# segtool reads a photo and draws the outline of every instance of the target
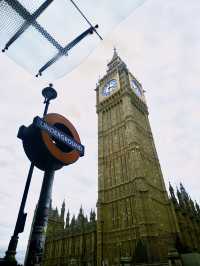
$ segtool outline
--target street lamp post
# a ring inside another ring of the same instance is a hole
[[[31,163],[28,174],[21,202],[15,227],[13,235],[10,240],[5,256],[4,261],[11,263],[16,264],[16,258],[15,258],[18,241],[19,237],[18,235],[24,231],[25,222],[26,222],[27,213],[24,213],[25,206],[31,181],[34,168],[34,164],[32,163]],[[45,99],[44,101],[45,107],[43,115],[43,117],[47,114],[49,105],[51,100],[56,99],[57,95],[56,91],[53,88],[51,83],[48,87],[44,88],[42,92],[42,96],[43,95]]]
[[[24,265],[26,266],[30,266],[41,265],[42,256],[44,247],[45,238],[45,234],[47,226],[48,220],[48,214],[50,203],[51,198],[54,175],[55,171],[50,167],[49,169],[45,171],[44,176],[43,182],[37,207],[33,227],[30,238],[29,246],[27,252],[27,257]]]
[[[28,245],[26,255],[25,266],[41,266],[47,227],[50,202],[55,171],[60,169],[64,166],[66,166],[76,162],[80,157],[84,156],[85,147],[81,143],[79,135],[75,128],[70,121],[63,116],[55,113],[47,114],[49,101],[56,98],[57,94],[55,90],[51,86],[44,89],[42,93],[45,98],[44,104],[46,104],[43,119],[38,116],[34,117],[32,124],[27,127],[23,125],[19,128],[18,136],[22,141],[24,150],[30,161],[38,168],[44,172],[44,176],[38,203],[33,221]]]

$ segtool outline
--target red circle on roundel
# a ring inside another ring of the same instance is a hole
[[[78,151],[74,150],[73,150],[69,152],[64,152],[59,149],[53,141],[51,137],[46,131],[42,130],[42,138],[46,146],[53,157],[54,157],[65,164],[66,165],[74,163],[75,161],[79,159],[80,155]],[[69,130],[73,137],[76,142],[80,143],[80,139],[78,134],[76,130],[69,120],[66,119],[66,118],[59,114],[53,113],[49,113],[51,114],[47,114],[44,118],[44,121],[53,126],[58,123],[63,124]]]

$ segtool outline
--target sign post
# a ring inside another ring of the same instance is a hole
[[[36,210],[28,245],[25,262],[24,266],[40,266],[42,262],[42,257],[45,240],[45,236],[48,220],[48,215],[51,197],[54,175],[55,171],[60,169],[64,166],[71,164],[77,161],[80,157],[84,156],[84,146],[80,143],[80,138],[76,130],[69,120],[59,114],[54,113],[46,114],[45,113],[43,118],[38,117],[38,116],[33,119],[33,123],[27,127],[25,126],[21,126],[18,133],[18,136],[22,141],[25,152],[32,164],[44,172],[44,176],[39,199]]]
[[[24,265],[27,266],[37,265],[41,265],[42,256],[45,242],[45,235],[47,227],[48,219],[48,214],[50,203],[51,198],[54,175],[55,171],[50,168],[49,169],[45,171],[44,175],[43,182],[37,207],[35,215],[35,219],[32,230],[27,251],[27,256]]]
[[[24,212],[26,202],[30,185],[34,169],[34,164],[35,163],[31,162],[26,182],[25,187],[23,194],[17,219],[15,226],[14,232],[10,240],[7,251],[6,252],[4,260],[5,261],[9,263],[15,263],[16,261],[15,256],[18,243],[19,236],[18,235],[24,231],[25,222],[26,222],[27,213]],[[51,100],[55,99],[57,97],[57,93],[53,88],[51,83],[48,87],[44,88],[42,92],[43,95],[45,99],[44,103],[45,105],[44,114],[43,112],[43,117],[47,115],[49,105]]]

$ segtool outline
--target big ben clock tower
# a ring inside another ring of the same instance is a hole
[[[118,55],[115,48],[112,60],[108,64],[107,74],[100,80],[96,88],[98,123],[98,195],[97,212],[98,216],[97,231],[97,248],[98,266],[103,265],[118,265],[125,263],[131,266],[133,262],[149,263],[167,261],[168,250],[174,246],[175,228],[168,198],[148,118],[148,110],[142,86],[135,76],[129,72],[128,68]]]

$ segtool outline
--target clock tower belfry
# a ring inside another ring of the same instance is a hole
[[[167,261],[168,250],[174,247],[175,227],[165,186],[148,118],[148,110],[142,86],[138,80],[130,73],[126,65],[120,58],[115,49],[114,54],[108,65],[107,73],[100,79],[96,88],[96,94],[98,121],[98,188],[97,217],[97,254],[98,266],[103,265],[118,265],[123,264],[124,259],[131,266],[133,262],[144,263],[149,263],[161,261]]]

